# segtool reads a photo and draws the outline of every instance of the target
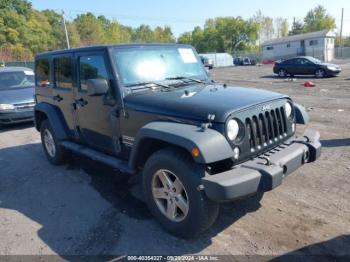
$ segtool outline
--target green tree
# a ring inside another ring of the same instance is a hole
[[[134,42],[143,42],[148,43],[153,42],[153,40],[154,38],[152,29],[148,25],[142,24],[134,30],[133,34],[132,39]]]
[[[76,29],[80,36],[81,43],[82,45],[86,45],[99,44],[104,43],[104,30],[103,25],[99,19],[94,15],[92,13],[88,12],[89,13],[78,15],[77,17],[74,21]]]
[[[262,42],[269,40],[274,37],[275,30],[274,29],[273,18],[266,16],[263,15],[260,9],[253,17],[252,19],[256,24],[258,27],[258,37],[260,45]]]
[[[30,2],[25,0],[1,0],[0,3],[0,9],[6,10],[10,10],[16,12],[17,14],[27,16],[28,14],[28,13],[32,11],[32,6]]]
[[[304,32],[309,32],[325,30],[332,30],[336,28],[335,18],[328,14],[327,15],[327,10],[322,6],[320,5],[315,8],[309,11],[304,19]]]
[[[275,19],[275,24],[276,30],[275,28],[277,38],[288,36],[289,28],[288,20],[284,18],[280,17],[279,17]]]
[[[304,32],[304,26],[302,22],[298,21],[294,21],[291,29],[289,32],[290,37],[291,35],[295,35],[300,34]]]
[[[192,32],[185,32],[183,33],[178,37],[177,42],[180,44],[192,44]]]
[[[114,22],[110,22],[106,29],[105,28],[106,34],[106,43],[112,44],[113,43],[127,43],[131,42],[132,32],[126,27],[120,24],[116,21]]]

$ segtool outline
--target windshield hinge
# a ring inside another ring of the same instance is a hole
[[[203,132],[207,129],[212,126],[212,122],[213,122],[215,118],[215,114],[208,114],[207,120],[209,120],[205,123],[201,124],[201,131],[203,131]]]

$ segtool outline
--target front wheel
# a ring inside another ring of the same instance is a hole
[[[195,164],[187,152],[170,148],[166,148],[154,153],[147,161],[143,171],[143,188],[148,206],[151,212],[164,228],[171,233],[177,236],[187,238],[196,236],[210,227],[215,221],[217,217],[219,209],[219,204],[208,199],[204,192],[199,187],[201,184],[201,177],[205,175],[205,170],[201,167]]]
[[[323,78],[327,75],[326,74],[325,70],[321,69],[317,69],[315,72],[315,77],[318,78]]]

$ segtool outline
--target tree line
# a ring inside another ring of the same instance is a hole
[[[72,20],[66,22],[69,39],[71,47],[77,47],[96,44],[129,43],[134,42],[180,43],[191,44],[200,52],[231,52],[242,50],[248,51],[257,50],[262,42],[272,38],[326,29],[334,29],[336,26],[334,18],[328,14],[325,8],[318,6],[308,12],[303,21],[295,21],[290,28],[288,21],[284,18],[272,18],[264,15],[259,10],[252,18],[246,19],[239,17],[219,17],[207,20],[203,27],[196,26],[191,32],[185,32],[175,39],[170,26],[158,26],[152,29],[149,25],[143,24],[135,28],[124,25],[115,20],[111,20],[103,16],[97,16],[92,13],[79,14]],[[32,60],[35,54],[39,52],[66,48],[67,44],[63,27],[63,15],[53,10],[39,11],[33,8],[30,2],[26,0],[0,0],[0,60],[6,61],[17,60]]]

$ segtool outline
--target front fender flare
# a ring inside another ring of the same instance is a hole
[[[304,125],[308,123],[309,121],[309,116],[305,109],[302,105],[298,104],[294,104],[295,111],[296,123],[298,124],[302,124]]]
[[[231,146],[223,135],[217,131],[212,129],[205,129],[204,131],[199,127],[192,125],[168,122],[153,122],[146,125],[140,129],[136,137],[129,161],[129,166],[135,169],[137,162],[137,157],[140,150],[142,150],[142,141],[149,138],[162,141],[185,149],[190,153],[195,146],[200,150],[200,155],[194,159],[196,163],[207,164],[212,163],[234,157]]]

